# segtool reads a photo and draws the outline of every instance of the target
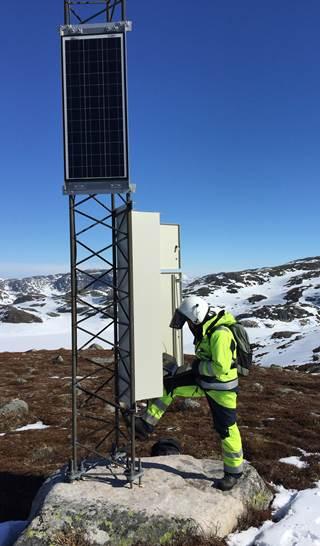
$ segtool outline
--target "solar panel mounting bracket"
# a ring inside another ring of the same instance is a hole
[[[132,30],[132,21],[120,21],[118,22],[108,22],[102,23],[84,24],[80,24],[60,25],[60,35],[63,36],[81,35],[96,34],[107,34],[112,33],[127,32]]]
[[[136,184],[130,184],[127,180],[119,181],[120,180],[112,181],[108,180],[106,181],[102,180],[86,182],[81,180],[82,181],[66,181],[63,187],[63,195],[71,195],[84,194],[88,195],[99,194],[114,194],[129,192],[136,192]]]

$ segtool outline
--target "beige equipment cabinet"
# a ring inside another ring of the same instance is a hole
[[[181,273],[162,272],[161,275],[161,328],[162,336],[161,340],[162,344],[162,352],[172,355],[176,358],[177,363],[179,366],[183,364],[182,336],[182,330],[176,330],[169,327],[169,325],[175,310],[179,305],[181,300]]]
[[[160,260],[160,264],[161,270],[171,270],[175,271],[180,270],[181,266],[180,241],[180,228],[178,224],[161,224],[160,227],[160,253],[161,251]]]
[[[170,322],[174,312],[181,302],[181,278],[180,227],[178,224],[161,224],[160,229],[160,241],[161,255],[160,259],[161,271],[161,307],[162,305],[161,315],[162,350],[167,353],[175,357],[178,365],[183,365],[183,346],[182,331],[173,329],[169,327]]]
[[[163,392],[163,381],[160,327],[161,305],[160,282],[160,213],[148,212],[140,212],[132,211],[131,216],[132,250],[132,281],[133,303],[134,337],[135,401],[162,396]]]
[[[130,280],[124,276],[119,282],[125,293],[130,282],[131,298],[118,309],[120,326],[118,334],[121,357],[119,364],[118,383],[121,402],[125,405],[130,405],[129,373],[130,369],[130,330],[126,327],[128,310],[131,309],[131,358],[134,364],[134,391],[130,400],[136,401],[160,397],[163,393],[163,378],[162,353],[166,352],[176,357],[178,363],[182,364],[182,334],[168,327],[174,311],[179,304],[181,295],[180,252],[179,225],[160,225],[160,213],[130,211],[128,218],[118,214],[117,226],[124,233],[128,233],[129,242]],[[125,241],[123,245],[119,236],[117,259],[120,276],[125,267],[128,252]]]

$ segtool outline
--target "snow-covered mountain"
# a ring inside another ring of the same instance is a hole
[[[20,279],[14,279],[0,280],[0,351],[23,351],[34,348],[41,349],[53,349],[61,347],[70,347],[71,331],[71,306],[70,297],[71,283],[69,274],[57,274],[45,276],[36,276]],[[104,310],[112,297],[111,278],[104,270],[92,270],[78,273],[78,287],[79,291],[78,312],[86,316],[93,316],[90,320],[86,321],[86,328],[94,332],[101,330],[101,320],[103,319],[105,325],[107,317]],[[84,343],[88,337],[84,333],[80,333],[79,342]],[[94,317],[93,306],[102,310]]]
[[[255,361],[264,365],[279,364],[284,365],[310,363],[320,361],[320,256],[296,260],[279,266],[233,272],[213,274],[204,276],[193,281],[185,287],[184,294],[196,294],[204,297],[214,308],[225,308],[233,313],[248,329],[249,335],[255,347]]]
[[[32,296],[35,300],[44,299],[50,297],[67,297],[71,289],[70,273],[68,273],[43,276],[35,276],[18,279],[0,279],[0,305],[19,305],[25,303],[20,300],[25,297],[25,301],[32,301]],[[85,291],[87,295],[95,291],[101,291],[104,293],[110,291],[111,278],[104,270],[89,270],[87,271],[79,272],[77,277],[78,287],[81,290],[91,284]]]
[[[249,335],[255,347],[255,361],[266,366],[273,364],[290,365],[320,362],[320,257],[312,257],[293,261],[283,265],[241,271],[212,274],[190,280],[184,278],[184,295],[197,294],[203,296],[212,306],[229,310],[247,327]],[[47,348],[70,347],[70,274],[56,274],[56,275],[0,280],[0,350],[20,351],[35,348]],[[79,275],[78,283],[81,290],[90,283],[89,289],[83,290],[79,311],[84,314],[90,313],[92,303],[103,309],[112,296],[109,276],[103,271],[88,271]],[[185,331],[185,352],[193,352],[192,341],[189,332]],[[107,319],[102,313],[93,319],[98,322]]]

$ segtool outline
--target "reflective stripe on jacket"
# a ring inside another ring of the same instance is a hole
[[[230,330],[227,326],[236,322],[233,316],[229,313],[225,312],[218,320],[215,325],[215,328],[211,335],[206,335],[207,330],[218,317],[214,316],[204,323],[202,330],[202,339],[196,342],[195,353],[197,357],[200,361],[198,370],[199,374],[198,383],[202,388],[223,391],[235,390],[238,385],[238,377],[237,368],[235,364],[236,358],[236,343]]]

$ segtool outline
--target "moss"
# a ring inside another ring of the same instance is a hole
[[[25,536],[28,538],[33,538],[42,539],[45,537],[45,533],[41,531],[36,531],[32,529],[27,529]]]
[[[131,546],[132,544],[132,539],[130,538],[122,538],[117,542],[117,546]]]
[[[111,532],[113,530],[113,526],[112,521],[106,519],[101,522],[98,523],[98,527],[102,530],[107,532]]]
[[[174,533],[169,531],[167,531],[160,539],[160,545],[167,545],[172,541],[174,537]]]
[[[258,509],[262,510],[267,508],[270,503],[272,498],[272,494],[267,490],[263,490],[265,491],[260,491],[255,494],[252,498],[251,506],[256,509]]]

